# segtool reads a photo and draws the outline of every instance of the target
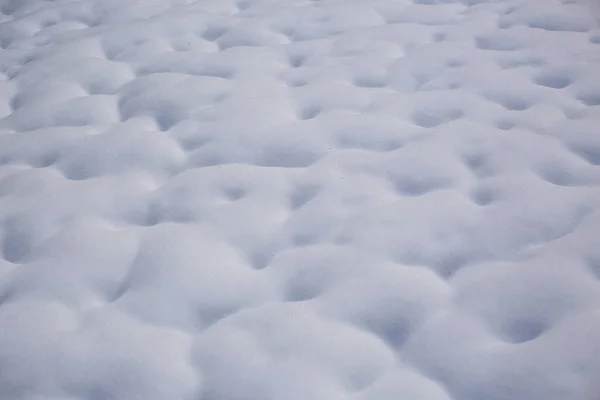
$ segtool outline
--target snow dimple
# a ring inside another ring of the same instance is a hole
[[[545,322],[536,321],[534,317],[529,317],[525,319],[510,321],[504,329],[504,333],[507,339],[513,343],[521,343],[533,340],[540,336],[547,328]]]
[[[2,242],[3,258],[9,262],[16,263],[23,261],[29,254],[31,246],[31,241],[30,236],[23,227],[21,227],[18,221],[8,221],[3,229],[4,233],[4,237]]]
[[[476,44],[477,48],[485,50],[510,51],[518,50],[523,47],[522,40],[522,36],[513,35],[509,36],[500,34],[495,34],[493,35],[477,37],[476,40]]]
[[[315,198],[322,189],[316,184],[301,184],[296,185],[290,197],[290,204],[293,209],[297,209],[303,206],[310,201]]]
[[[443,123],[451,121],[462,117],[464,113],[460,110],[442,110],[438,112],[431,110],[425,110],[416,112],[413,117],[415,123],[420,126],[425,128],[429,128],[437,126]]]
[[[578,98],[586,105],[589,106],[596,106],[600,105],[600,90],[598,91],[590,91],[586,93],[581,94]]]
[[[324,309],[329,314],[350,322],[363,329],[374,334],[395,351],[400,351],[406,341],[430,315],[436,312],[447,300],[450,290],[446,284],[429,271],[392,264],[385,264],[374,270],[363,270],[347,281],[342,281],[318,299],[319,307]]]
[[[565,88],[573,83],[573,79],[567,73],[559,71],[542,71],[538,76],[534,78],[534,83],[551,88],[557,89],[561,89]]]
[[[437,400],[589,400],[598,395],[600,278],[598,245],[600,165],[597,7],[588,1],[552,1],[420,0],[416,1],[192,0],[6,0],[0,10],[0,398],[20,400],[180,399],[185,400],[382,400],[402,398]]]
[[[542,11],[534,1],[528,1],[522,6],[503,16],[499,20],[499,27],[506,28],[523,25],[533,28],[553,32],[586,32],[596,27],[593,14],[596,10],[586,10],[586,5],[583,4],[579,5],[562,4],[555,2],[548,4]]]
[[[529,100],[520,94],[515,94],[508,92],[492,92],[485,95],[486,98],[500,105],[506,109],[512,111],[522,111],[527,109],[532,106],[533,102]]]

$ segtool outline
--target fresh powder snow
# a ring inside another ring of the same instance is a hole
[[[589,0],[0,0],[0,400],[600,400],[600,2]]]

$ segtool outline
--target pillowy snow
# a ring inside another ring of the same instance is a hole
[[[395,400],[596,400],[600,395],[600,158],[600,7],[592,1],[360,0],[6,0],[0,4],[0,398],[16,400]]]

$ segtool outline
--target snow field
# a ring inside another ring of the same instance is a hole
[[[600,9],[593,1],[309,0],[3,0],[0,11],[0,399],[27,400],[343,400],[596,400],[600,394],[600,203]]]

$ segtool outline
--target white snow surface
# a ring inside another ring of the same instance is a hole
[[[600,4],[591,0],[0,0],[0,400],[600,400]]]

